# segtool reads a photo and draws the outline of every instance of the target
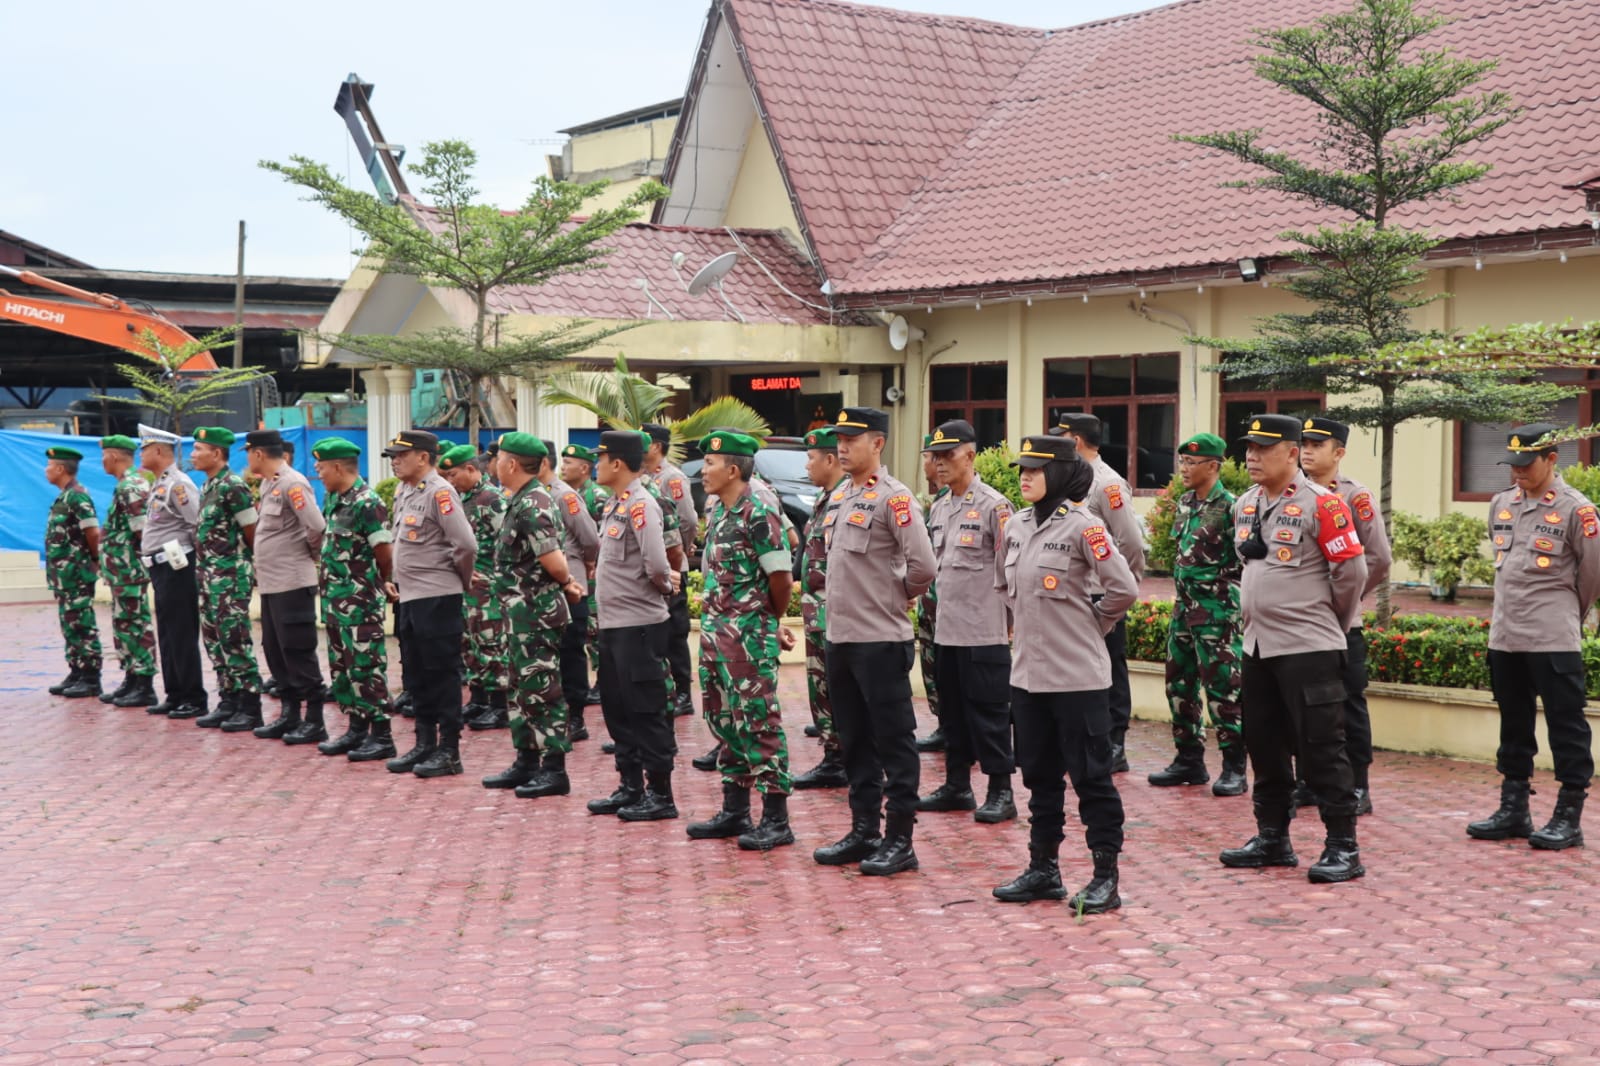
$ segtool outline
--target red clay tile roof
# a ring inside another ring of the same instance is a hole
[[[1046,32],[973,19],[941,17],[823,0],[727,0],[725,11],[745,52],[788,179],[802,207],[802,221],[813,249],[830,270],[856,260],[889,225],[908,197],[938,168],[1047,37]]]
[[[809,0],[728,0],[815,249],[840,294],[908,292],[1177,268],[1278,251],[1278,232],[1320,221],[1309,206],[1263,191],[1220,189],[1220,182],[1259,174],[1228,157],[1171,141],[1171,134],[1261,127],[1270,146],[1303,153],[1315,137],[1310,108],[1253,77],[1248,39],[1255,28],[1299,24],[1349,5],[1341,0],[1186,0],[1160,9],[1042,35],[1036,31]],[[1476,238],[1569,227],[1584,220],[1582,196],[1561,188],[1600,172],[1600,25],[1591,0],[1450,0],[1429,5],[1457,19],[1428,41],[1468,55],[1501,57],[1487,87],[1508,90],[1527,112],[1468,156],[1494,165],[1495,171],[1451,202],[1397,215],[1395,221],[1454,238]]]

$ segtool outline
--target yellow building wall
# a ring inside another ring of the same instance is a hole
[[[608,172],[626,168],[659,172],[665,160],[676,124],[676,118],[662,118],[649,122],[572,137],[569,141],[572,173],[571,180],[592,180],[596,175],[608,177],[612,183],[602,194],[590,203],[591,208],[606,209],[618,206],[648,179],[648,175],[639,173],[624,175]]]
[[[797,247],[801,244],[799,223],[792,206],[774,151],[758,117],[753,122],[746,140],[746,150],[723,219],[723,224],[731,227],[784,230]]]

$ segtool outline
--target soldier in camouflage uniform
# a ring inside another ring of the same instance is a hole
[[[503,607],[491,591],[468,588],[463,597],[464,627],[462,653],[464,679],[470,691],[470,702],[462,709],[467,728],[478,730],[505,728],[508,724],[507,691],[512,683],[507,671],[507,624]],[[439,459],[438,471],[456,490],[478,543],[476,569],[493,583],[495,546],[506,511],[506,495],[484,478],[476,451],[469,445],[459,445],[446,450]]]
[[[387,651],[384,628],[386,609],[385,583],[392,579],[393,539],[384,502],[359,474],[360,447],[343,438],[322,438],[311,446],[317,474],[326,491],[323,507],[326,529],[319,551],[319,582],[321,615],[327,639],[330,699],[349,717],[345,734],[319,743],[317,751],[327,756],[345,755],[351,763],[385,760],[396,756],[390,717],[387,677]]]
[[[837,435],[831,425],[810,431],[805,438],[808,450],[806,473],[819,492],[805,530],[801,568],[802,599],[808,695],[813,721],[823,747],[823,759],[815,768],[794,778],[793,787],[798,790],[847,787],[848,781],[834,725],[826,673],[826,605],[827,535],[834,503],[841,498],[847,476],[838,464]]]
[[[795,843],[786,808],[791,782],[777,690],[779,653],[793,645],[793,635],[780,624],[792,594],[792,560],[778,512],[751,491],[750,477],[760,442],[744,434],[717,430],[699,442],[705,462],[702,472],[709,512],[703,568],[705,583],[702,605],[700,678],[706,721],[721,744],[719,764],[723,777],[723,808],[708,821],[689,825],[687,834],[694,839],[737,837],[741,849],[762,851]],[[764,807],[760,825],[752,828],[749,812],[751,786],[762,791]]]
[[[101,701],[120,707],[149,706],[157,701],[153,683],[155,671],[155,642],[149,598],[149,576],[139,557],[139,537],[144,526],[150,483],[134,466],[138,442],[124,435],[112,435],[101,439],[103,470],[117,480],[103,530],[101,558],[103,576],[111,596],[113,636],[124,679],[117,690],[100,694]]]
[[[917,739],[916,746],[920,752],[940,752],[945,750],[946,744],[940,714],[940,704],[936,680],[935,642],[934,637],[938,597],[936,584],[931,584],[919,601],[915,640],[919,655],[920,672],[924,685],[928,707],[936,722],[936,730],[927,737]],[[930,518],[934,503],[948,494],[949,489],[940,485],[935,468],[936,456],[929,448],[933,438],[931,434],[924,437],[922,456],[924,479],[932,498],[923,513],[924,521],[931,534]]]
[[[576,602],[587,592],[583,583],[570,573],[562,545],[562,521],[537,475],[548,452],[543,441],[529,433],[506,433],[499,442],[498,474],[501,484],[512,494],[494,546],[492,595],[503,605],[509,622],[513,708],[509,724],[517,758],[507,770],[482,780],[485,788],[514,788],[517,796],[530,799],[571,793],[564,760],[571,747],[559,663],[562,631],[570,620],[568,602]]]
[[[1203,688],[1223,760],[1223,772],[1211,790],[1218,796],[1242,795],[1248,789],[1245,776],[1246,756],[1241,730],[1242,651],[1239,624],[1239,592],[1240,562],[1235,549],[1232,511],[1235,497],[1220,483],[1220,465],[1226,452],[1223,439],[1204,432],[1179,445],[1180,476],[1187,491],[1179,500],[1173,530],[1177,550],[1173,573],[1175,594],[1167,648],[1166,689],[1171,711],[1177,757],[1167,769],[1149,775],[1150,785],[1163,786],[1203,784],[1210,780],[1205,764],[1201,692]]]
[[[232,472],[227,463],[236,435],[222,427],[199,427],[194,432],[193,467],[207,476],[202,491],[195,557],[202,642],[218,679],[219,699],[212,711],[196,720],[198,726],[237,732],[252,730],[262,724],[261,701],[262,682],[254,650],[249,609],[254,580],[252,553],[258,514],[252,493],[242,477]]]
[[[561,453],[560,478],[579,494],[591,519],[598,525],[605,502],[609,497],[608,491],[592,479],[593,465],[597,457],[593,450],[577,444],[569,444]],[[587,575],[588,586],[586,646],[590,670],[599,675],[599,624],[597,603],[593,590],[593,572]],[[586,694],[586,703],[592,705],[600,703],[598,682]]]
[[[46,448],[46,479],[60,491],[49,512],[45,542],[45,559],[48,585],[56,600],[69,674],[59,685],[50,687],[50,693],[74,699],[99,696],[102,653],[93,607],[94,588],[97,577],[100,525],[93,502],[77,477],[82,454],[71,447],[53,446]]]

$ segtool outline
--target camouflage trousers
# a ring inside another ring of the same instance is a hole
[[[155,643],[148,583],[111,586],[113,638],[119,663],[125,673],[143,677],[153,676],[156,672]]]
[[[561,684],[559,661],[562,630],[558,628],[537,628],[512,619],[510,638],[511,663],[509,672],[512,683],[508,693],[511,735],[514,746],[518,751],[564,753],[573,750],[568,734],[568,709]]]
[[[730,661],[703,659],[699,671],[705,719],[719,743],[718,764],[724,783],[745,788],[753,786],[763,793],[790,794],[792,786],[786,741],[777,694],[778,660]]]
[[[598,679],[599,663],[599,632],[597,598],[591,593],[587,600],[588,611],[586,641],[586,648],[590,669]]]
[[[480,687],[491,692],[508,691],[512,684],[507,664],[507,623],[499,606],[488,593],[476,594],[463,595],[463,611],[464,625],[461,650],[464,683],[470,687]]]
[[[329,674],[328,697],[348,714],[376,723],[389,719],[389,698],[387,678],[387,650],[381,614],[376,621],[349,620],[325,620]]]
[[[262,682],[255,654],[249,613],[251,584],[247,574],[240,579],[226,574],[199,575],[198,598],[202,644],[217,676],[219,691],[226,693],[261,693]]]
[[[1165,679],[1175,744],[1179,748],[1204,747],[1205,725],[1202,716],[1201,694],[1203,690],[1209,709],[1211,726],[1216,730],[1218,747],[1224,751],[1243,743],[1240,699],[1242,679],[1242,642],[1236,615],[1202,606],[1185,609],[1181,600],[1175,608],[1169,631]]]
[[[54,588],[53,593],[57,603],[59,624],[63,639],[65,660],[71,669],[99,672],[102,664],[102,650],[93,605],[94,583],[85,584],[69,584]]]
[[[840,743],[833,721],[832,706],[826,672],[826,650],[825,631],[807,626],[804,632],[807,686],[811,714],[818,731],[825,752],[834,753],[840,751]]]
[[[919,658],[920,671],[926,694],[927,703],[930,711],[942,729],[942,719],[940,715],[940,702],[937,690],[934,633],[936,613],[936,602],[925,596],[920,605],[915,635]]]

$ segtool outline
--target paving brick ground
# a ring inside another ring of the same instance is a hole
[[[1079,922],[1061,905],[1002,906],[988,895],[1025,860],[1025,824],[981,828],[962,815],[927,816],[917,830],[922,872],[881,881],[813,865],[809,852],[847,827],[843,794],[801,794],[792,805],[801,846],[755,856],[724,842],[688,842],[681,822],[633,826],[584,814],[583,798],[608,791],[613,778],[595,740],[578,747],[573,798],[524,802],[476,785],[509,759],[506,733],[468,736],[465,777],[427,783],[269,743],[42,693],[63,672],[49,607],[0,610],[4,708],[0,715],[0,1066],[50,1062],[563,1063],[1168,1063],[1594,1063],[1600,1060],[1600,902],[1593,854],[1468,842],[1461,823],[1488,810],[1495,790],[1488,766],[1382,754],[1373,775],[1379,812],[1362,823],[1368,879],[1332,889],[1308,885],[1302,871],[1227,872],[1214,855],[1249,835],[1248,800],[1214,800],[1207,790],[1151,790],[1141,775],[1167,761],[1160,729],[1137,725],[1131,744],[1136,774],[1122,779],[1130,817],[1121,912]],[[708,815],[717,804],[714,779],[688,770],[678,776],[685,815]],[[703,723],[679,720],[685,757],[708,746]],[[785,668],[785,707],[803,716],[803,677]],[[1315,857],[1318,833],[1297,822],[1303,863]],[[1069,847],[1069,878],[1087,877],[1085,857]],[[809,767],[815,750],[796,736],[797,763]]]

